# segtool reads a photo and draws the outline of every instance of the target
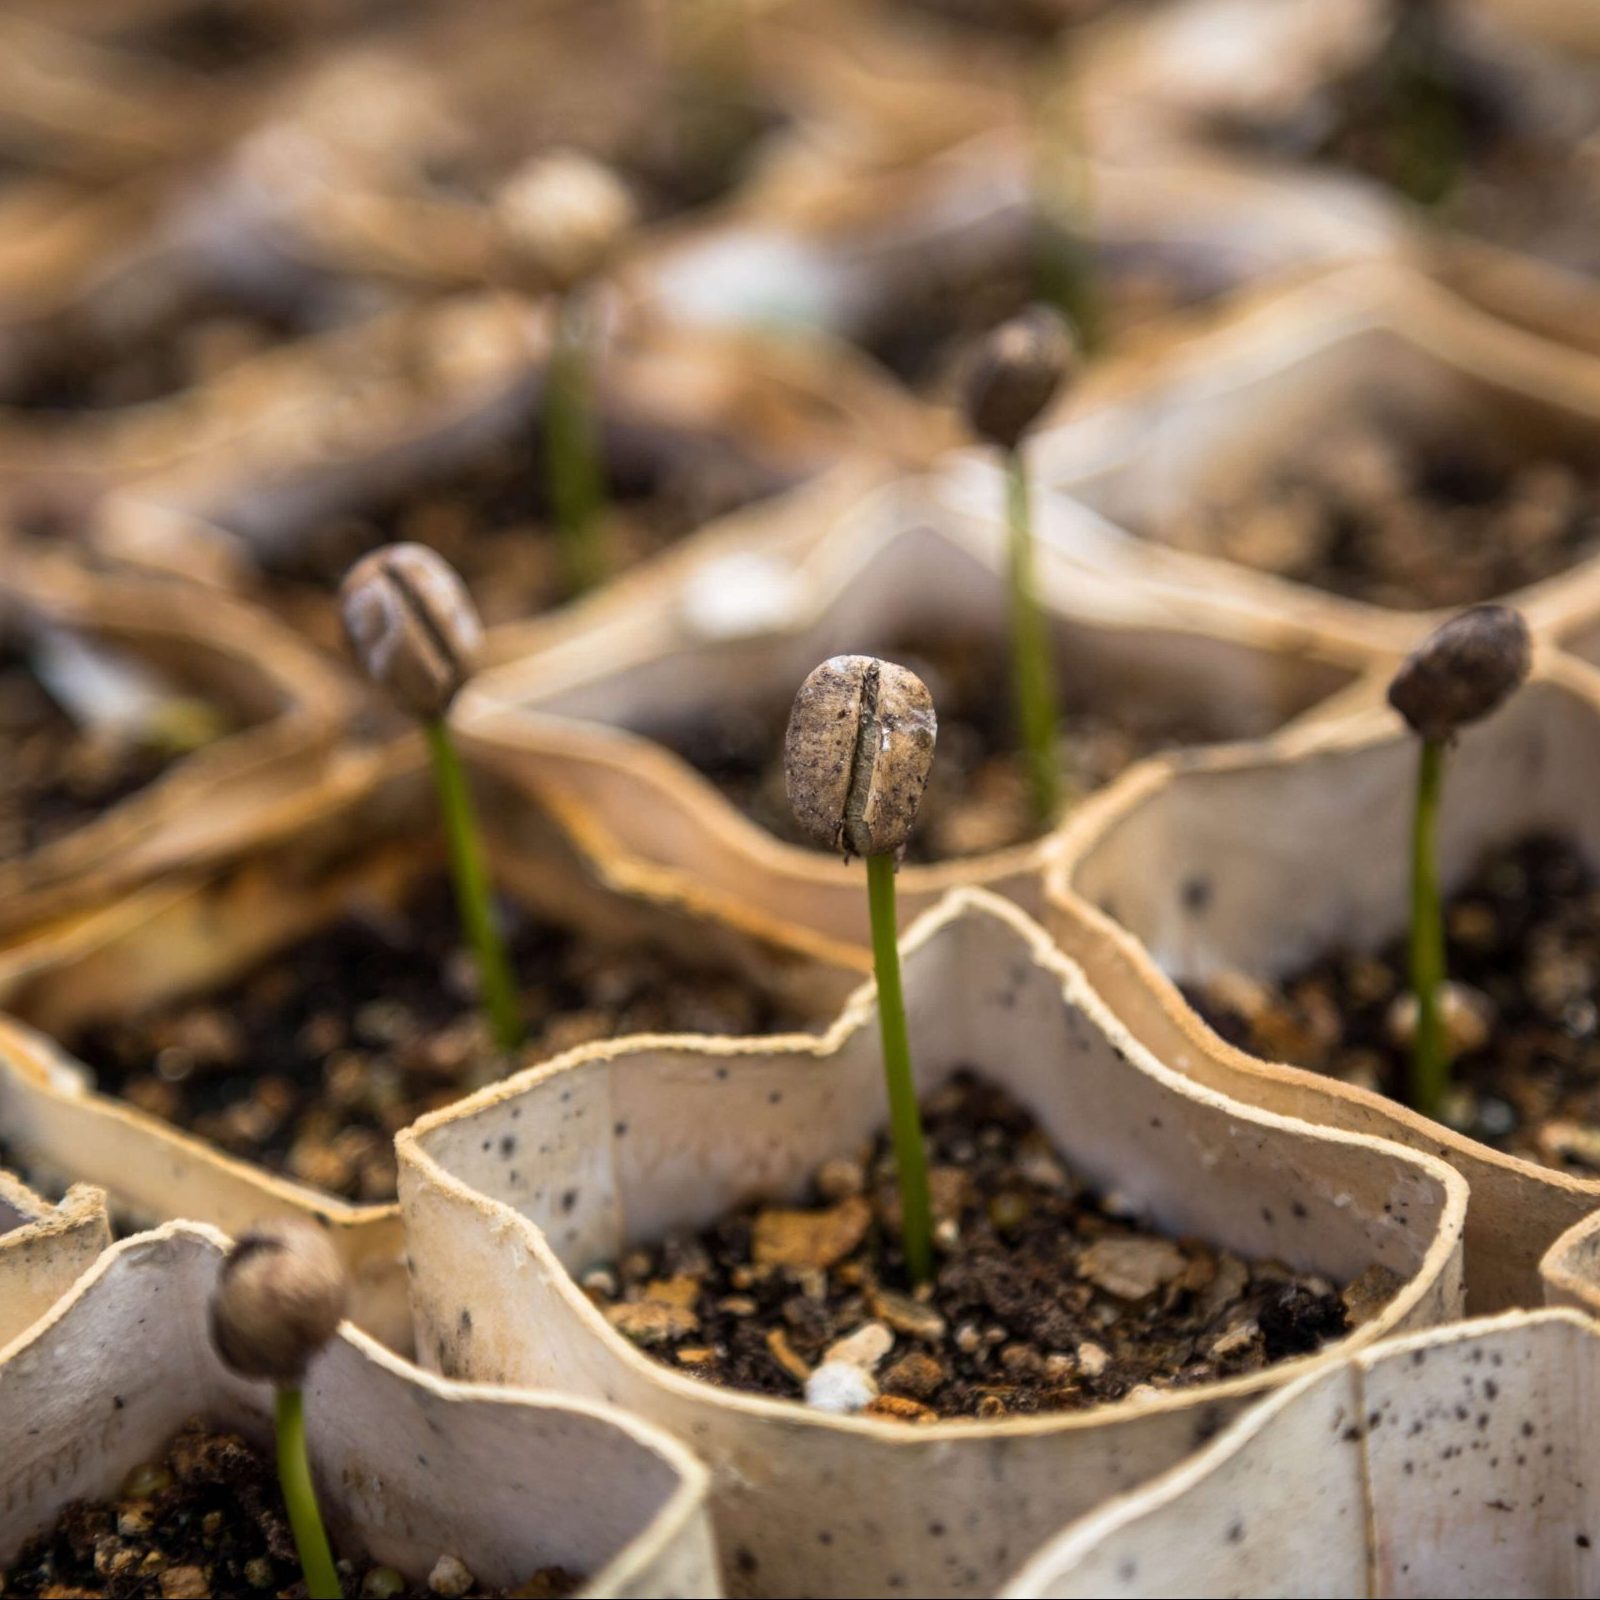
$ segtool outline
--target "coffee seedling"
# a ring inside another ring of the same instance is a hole
[[[475,956],[483,1000],[498,1048],[510,1052],[522,1043],[523,1027],[509,960],[494,914],[471,796],[447,723],[448,708],[471,672],[482,639],[481,625],[467,589],[452,568],[432,550],[419,544],[395,544],[370,553],[349,571],[340,590],[343,621],[353,654],[368,677],[423,726],[432,759],[460,915]]]
[[[591,588],[607,575],[600,527],[605,501],[604,473],[593,394],[595,343],[593,292],[636,220],[628,192],[606,167],[575,151],[559,151],[534,160],[505,183],[496,200],[496,217],[505,256],[518,278],[553,294],[555,309],[544,401],[544,438],[549,489],[566,584],[573,594]]]
[[[1406,658],[1389,686],[1388,700],[1422,741],[1412,832],[1410,951],[1411,984],[1417,1007],[1412,1042],[1411,1104],[1426,1115],[1439,1116],[1449,1087],[1449,1064],[1442,1019],[1442,993],[1446,976],[1444,920],[1438,869],[1437,835],[1445,752],[1458,730],[1491,714],[1521,685],[1529,671],[1531,650],[1527,627],[1519,614],[1503,606],[1487,605],[1471,609],[1440,626]]]
[[[345,1312],[347,1285],[344,1269],[323,1230],[308,1222],[287,1220],[263,1225],[241,1236],[222,1263],[210,1307],[211,1340],[224,1365],[246,1379],[270,1381],[276,1388],[276,1447],[278,1476],[310,1600],[339,1600],[342,1590],[317,1501],[306,1447],[303,1384],[311,1360],[332,1339]]]
[[[1061,773],[1056,744],[1057,715],[1054,674],[1046,619],[1038,598],[1029,483],[1023,445],[1029,431],[1071,375],[1075,361],[1074,341],[1065,322],[1048,307],[1036,306],[992,331],[978,346],[970,359],[963,391],[963,411],[972,433],[1001,450],[1007,482],[1008,559],[1013,692],[1016,719],[1026,762],[1035,821],[1043,828],[1056,818],[1062,799]]]
[[[936,737],[936,719],[929,691],[916,675],[897,665],[864,656],[838,656],[821,663],[804,681],[794,702],[785,742],[785,773],[790,803],[802,828],[821,847],[865,859],[883,1057],[903,1218],[903,1244],[911,1278],[920,1284],[932,1276],[932,1216],[925,1145],[912,1069],[898,949],[895,885],[898,858],[910,835],[931,765]]]

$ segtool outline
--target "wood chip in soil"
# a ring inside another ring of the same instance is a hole
[[[1582,1177],[1600,1174],[1600,890],[1595,871],[1570,841],[1533,834],[1487,852],[1446,905],[1447,969],[1455,989],[1446,1019],[1458,1048],[1446,1121],[1493,1147]],[[1315,1070],[1405,1101],[1409,1076],[1409,970],[1405,941],[1398,937],[1376,952],[1335,950],[1276,983],[1233,973],[1184,989],[1192,1004],[1222,1037],[1257,1056]]]
[[[342,1197],[375,1203],[395,1198],[393,1135],[415,1119],[524,1064],[594,1040],[642,1032],[694,1032],[742,1035],[787,1031],[805,1020],[776,1007],[745,982],[648,949],[609,946],[560,930],[507,901],[501,907],[530,1036],[517,1061],[499,1056],[476,1002],[475,967],[460,941],[458,918],[448,881],[436,876],[418,887],[403,908],[355,907],[334,926],[290,948],[219,991],[122,1021],[94,1025],[70,1042],[103,1090],[210,1140],[224,1150]]]
[[[157,1456],[130,1471],[114,1499],[70,1502],[51,1529],[29,1540],[0,1577],[0,1594],[19,1597],[77,1596],[195,1600],[203,1596],[275,1595],[300,1600],[306,1590],[272,1461],[235,1433],[215,1430],[196,1418]],[[337,1561],[344,1594],[377,1597],[467,1593],[552,1600],[575,1593],[585,1580],[555,1565],[530,1574],[526,1583],[506,1590],[481,1585],[471,1576],[470,1553],[440,1552],[444,1567],[408,1576],[364,1558]],[[431,1588],[428,1580],[435,1570],[458,1586]]]
[[[1274,1261],[1252,1261],[1198,1239],[1164,1237],[1116,1195],[1095,1195],[1076,1180],[1027,1111],[994,1085],[962,1072],[929,1097],[924,1107],[938,1235],[936,1279],[930,1287],[909,1293],[898,1237],[899,1202],[885,1136],[866,1152],[825,1162],[800,1205],[749,1205],[701,1233],[659,1240],[581,1275],[583,1287],[613,1326],[658,1360],[712,1384],[799,1400],[810,1376],[828,1359],[870,1363],[876,1393],[865,1414],[913,1423],[945,1418],[990,1418],[1070,1411],[1256,1372],[1273,1363],[1313,1351],[1377,1312],[1400,1283],[1376,1266],[1345,1289]]]

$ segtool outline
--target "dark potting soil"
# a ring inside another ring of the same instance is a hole
[[[441,875],[422,883],[400,912],[354,907],[340,922],[263,963],[226,989],[122,1022],[94,1025],[72,1043],[73,1050],[92,1067],[99,1087],[253,1162],[347,1198],[377,1203],[395,1198],[394,1134],[413,1120],[520,1065],[593,1040],[646,1031],[756,1035],[802,1025],[737,979],[701,971],[655,951],[605,946],[542,922],[511,902],[501,908],[528,1025],[528,1043],[517,1061],[502,1058],[475,1003],[476,973],[461,937],[450,885]]]
[[[583,1276],[583,1286],[613,1326],[662,1362],[714,1384],[795,1399],[835,1343],[876,1322],[895,1336],[875,1371],[881,1391],[866,1412],[910,1422],[1060,1411],[1237,1376],[1316,1349],[1371,1315],[1399,1284],[1385,1269],[1373,1267],[1346,1290],[1273,1261],[1250,1262],[1196,1239],[1168,1239],[1140,1220],[1118,1196],[1090,1194],[1071,1174],[1028,1112],[996,1086],[961,1073],[923,1105],[937,1225],[935,1283],[909,1295],[898,1235],[899,1202],[886,1133],[857,1158],[831,1160],[819,1168],[803,1209],[750,1205],[697,1236],[674,1237]]]
[[[0,644],[0,860],[13,859],[68,834],[153,782],[187,749],[222,731],[221,723],[207,725],[214,713],[206,706],[155,743],[81,728],[51,697],[21,650]]]
[[[466,459],[419,481],[377,485],[361,507],[311,526],[271,563],[270,600],[299,626],[332,648],[343,648],[329,599],[354,561],[379,545],[399,540],[417,541],[438,551],[462,574],[489,626],[524,619],[570,598],[565,585],[546,486],[543,437],[536,418],[525,431],[487,446]],[[698,437],[677,449],[644,446],[624,429],[608,430],[603,441],[610,501],[598,532],[609,571],[620,571],[654,554],[713,518],[780,489],[783,480],[721,441]]]
[[[125,331],[99,327],[83,320],[54,332],[7,390],[0,390],[0,403],[30,413],[39,421],[69,420],[81,414],[153,402],[206,383],[250,357],[316,331],[317,324],[308,307],[272,306],[216,293],[184,298],[167,314]]]
[[[114,1501],[76,1501],[64,1508],[53,1529],[30,1540],[0,1578],[0,1592],[15,1597],[77,1596],[182,1600],[211,1595],[304,1597],[306,1590],[273,1463],[236,1434],[212,1429],[197,1418],[176,1435],[159,1459],[132,1469]],[[427,1573],[407,1576],[364,1559],[338,1561],[342,1589],[347,1596],[428,1596],[436,1592],[537,1597],[546,1600],[575,1593],[585,1580],[561,1567],[542,1568],[517,1588],[493,1589],[471,1582],[466,1587],[432,1591]],[[440,1555],[462,1561],[455,1551]]]
[[[1577,850],[1564,840],[1537,834],[1488,852],[1446,909],[1447,971],[1467,996],[1457,1037],[1465,1048],[1453,1063],[1453,1095],[1445,1116],[1453,1125],[1498,1149],[1585,1177],[1600,1173],[1600,881]],[[1402,1013],[1410,988],[1405,941],[1400,937],[1377,953],[1334,951],[1277,984],[1230,976],[1185,989],[1191,1002],[1221,1036],[1257,1056],[1309,1068],[1406,1100],[1410,1072]]]
[[[1600,477],[1590,468],[1551,458],[1519,456],[1480,432],[1449,441],[1422,439],[1414,430],[1373,421],[1319,431],[1292,457],[1266,469],[1250,468],[1237,484],[1220,483],[1165,523],[1138,531],[1177,547],[1219,557],[1353,599],[1398,609],[1455,608],[1486,601],[1558,574],[1600,548]]]
[[[1037,836],[1024,763],[1018,755],[1011,714],[1009,661],[989,638],[951,633],[937,639],[911,638],[890,646],[882,654],[918,673],[930,688],[938,720],[936,754],[905,859],[912,862],[937,861],[1005,848]],[[1142,756],[1218,738],[1223,730],[1206,727],[1194,712],[1101,690],[1064,673],[1060,746],[1069,797],[1097,790]],[[808,844],[788,805],[782,751],[792,702],[786,699],[742,712],[733,706],[719,709],[717,722],[663,732],[661,740],[710,780],[739,809],[774,835],[791,843]]]

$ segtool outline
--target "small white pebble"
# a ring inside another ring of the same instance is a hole
[[[878,1396],[878,1387],[872,1376],[857,1366],[841,1362],[828,1361],[817,1367],[805,1383],[805,1397],[807,1404],[816,1409],[833,1414],[848,1415],[860,1411]]]
[[[1109,1355],[1103,1348],[1094,1343],[1086,1341],[1078,1345],[1075,1353],[1079,1369],[1089,1378],[1096,1378],[1102,1375],[1109,1365]]]
[[[1136,1220],[1141,1216],[1141,1208],[1135,1199],[1121,1190],[1111,1190],[1105,1194],[1101,1201],[1101,1209],[1104,1214],[1115,1219],[1127,1221]]]
[[[867,1373],[873,1373],[894,1343],[894,1335],[883,1322],[872,1321],[864,1324],[826,1349],[823,1358],[824,1364],[837,1363],[856,1367]]]
[[[450,1553],[439,1557],[428,1577],[428,1587],[435,1594],[447,1597],[460,1597],[472,1592],[476,1585],[474,1576],[462,1561]]]
[[[839,1201],[864,1192],[866,1184],[866,1172],[860,1162],[847,1158],[834,1158],[827,1161],[817,1170],[815,1181],[819,1194],[827,1201]]]
[[[615,1275],[609,1270],[603,1267],[597,1267],[586,1272],[581,1279],[581,1285],[585,1290],[613,1299],[619,1291]]]

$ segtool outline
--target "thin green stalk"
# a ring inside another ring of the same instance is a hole
[[[1013,691],[1017,724],[1027,767],[1035,817],[1041,826],[1048,826],[1057,816],[1061,803],[1061,778],[1056,748],[1057,713],[1050,645],[1044,616],[1038,598],[1034,562],[1029,485],[1022,449],[1013,449],[1006,455]]]
[[[303,1393],[299,1387],[280,1387],[276,1394],[276,1440],[279,1481],[310,1600],[341,1600],[342,1591],[335,1563],[319,1511],[306,1448]]]
[[[548,367],[545,412],[546,466],[564,581],[570,593],[580,593],[599,584],[607,576],[601,524],[605,501],[605,488],[596,420],[593,411],[591,334],[579,291],[571,291],[559,300]]]
[[[869,901],[883,1058],[888,1092],[891,1129],[903,1215],[902,1240],[912,1281],[922,1283],[932,1277],[932,1218],[926,1152],[912,1068],[900,968],[895,898],[895,859],[887,854],[867,857]]]
[[[1063,55],[1049,55],[1038,72],[1026,79],[1027,111],[1032,127],[1032,219],[1030,244],[1036,297],[1060,311],[1073,327],[1082,351],[1093,354],[1101,343],[1103,305],[1093,234],[1092,178],[1087,158],[1087,136],[1080,99]]]
[[[1444,22],[1432,0],[1412,0],[1399,8],[1393,39],[1385,61],[1388,101],[1385,134],[1392,180],[1401,192],[1421,206],[1440,207],[1451,198],[1461,176],[1461,113],[1443,38]]]
[[[1418,1007],[1412,1055],[1412,1099],[1415,1109],[1436,1118],[1442,1109],[1449,1083],[1449,1065],[1444,1048],[1440,1014],[1440,992],[1445,979],[1445,939],[1437,860],[1437,827],[1444,757],[1444,743],[1423,739],[1413,822],[1410,949],[1411,983]]]
[[[447,726],[441,717],[425,724],[436,779],[460,917],[475,954],[483,1000],[498,1047],[509,1053],[519,1048],[523,1040],[523,1027],[508,955],[494,917],[470,791]]]

